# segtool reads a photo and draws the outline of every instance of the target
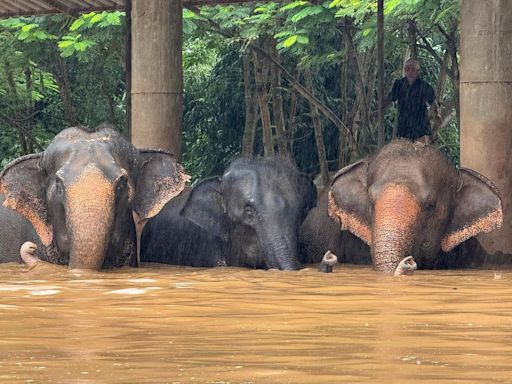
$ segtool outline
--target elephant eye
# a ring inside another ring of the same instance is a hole
[[[246,205],[244,208],[243,215],[244,221],[249,222],[253,222],[256,216],[255,208],[250,205]]]
[[[63,197],[64,193],[64,184],[62,179],[58,174],[55,181],[55,192],[58,197]]]
[[[125,190],[127,183],[127,178],[124,176],[123,176],[119,178],[119,179],[116,186],[116,194],[120,194]]]
[[[426,211],[431,211],[429,212],[435,211],[436,207],[436,201],[432,198],[430,198],[425,202],[424,207]]]

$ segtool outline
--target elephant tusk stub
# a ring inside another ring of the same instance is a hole
[[[412,275],[417,268],[417,265],[415,261],[412,256],[408,256],[403,259],[400,262],[396,269],[395,268],[394,276],[408,275]]]

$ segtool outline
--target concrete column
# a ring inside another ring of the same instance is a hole
[[[486,251],[492,254],[498,251],[512,255],[512,88],[512,5],[510,0],[461,0],[461,74],[460,89],[461,121],[460,134],[461,166],[474,169],[490,179],[499,188],[503,200],[504,222],[501,230],[478,236]]]
[[[179,157],[181,153],[181,143],[183,100],[182,43],[182,0],[132,0],[131,25],[132,50],[131,69],[131,141],[136,147],[168,150]]]

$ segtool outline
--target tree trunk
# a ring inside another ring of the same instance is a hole
[[[290,156],[289,143],[286,136],[286,132],[284,117],[283,100],[281,92],[281,72],[278,66],[271,62],[271,80],[272,102],[274,121],[275,125],[277,146],[279,154],[286,157]],[[275,61],[281,62],[279,54],[275,46],[275,40],[270,40],[269,48],[271,48],[272,55]]]
[[[377,34],[378,36],[377,62],[378,72],[378,87],[377,91],[378,95],[378,148],[381,148],[384,144],[385,135],[384,126],[384,113],[383,109],[384,99],[384,23],[383,0],[378,0]]]
[[[69,126],[76,126],[77,123],[76,118],[75,110],[71,98],[71,92],[70,83],[68,75],[67,68],[65,63],[61,56],[55,51],[55,56],[57,64],[57,67],[53,66],[53,73],[56,80],[58,84],[61,98],[63,105],[64,113],[64,117]]]
[[[32,97],[33,86],[32,73],[29,65],[27,64],[25,71],[25,77],[27,97],[27,101],[25,115],[25,122],[21,123],[25,125],[25,135],[27,139],[27,153],[34,153],[34,139],[32,133],[33,124],[34,108],[34,103]]]
[[[363,125],[368,124],[367,108],[368,104],[366,96],[366,86],[364,78],[364,69],[358,57],[356,48],[354,44],[352,31],[353,25],[352,20],[348,18],[345,18],[341,29],[347,45],[347,56],[351,63],[353,72],[355,73],[355,87],[357,94],[356,101],[353,105],[348,121],[351,122],[352,128],[352,133],[356,139],[357,133],[353,128],[354,120],[358,113],[360,113]],[[359,147],[355,150],[359,153]],[[354,160],[352,155],[350,160]],[[353,143],[356,145],[357,141]]]
[[[348,114],[348,89],[349,75],[348,77],[349,69],[349,61],[347,55],[345,55],[341,63],[341,96],[340,100],[341,104],[342,118],[343,123],[350,128],[347,120]],[[345,160],[345,146],[344,137],[340,131],[338,138],[338,159],[337,163],[338,169],[342,168],[347,164]],[[345,38],[345,52],[348,52],[348,43]]]
[[[254,143],[256,127],[256,105],[251,90],[251,74],[250,65],[251,65],[249,53],[247,49],[243,55],[243,67],[244,89],[245,115],[245,125],[242,146],[242,154],[248,156],[254,155],[253,154]]]
[[[405,59],[411,58],[415,60],[417,60],[417,39],[416,30],[417,32],[416,25],[416,21],[412,19],[408,21],[408,27],[407,31],[408,37],[407,39],[408,43],[408,51],[409,55]]]
[[[5,59],[4,64],[6,80],[8,87],[8,94],[9,96],[11,109],[13,114],[13,118],[9,119],[9,123],[15,126],[18,136],[20,143],[22,154],[29,154],[28,150],[27,139],[24,131],[22,127],[23,119],[21,115],[19,110],[20,102],[20,98],[17,91],[13,72],[9,61]]]
[[[266,61],[258,56],[260,56],[257,52],[253,51],[254,74],[257,94],[261,118],[262,124],[262,136],[264,151],[264,156],[272,156],[274,153],[272,138],[271,123],[270,112],[268,102],[268,93],[265,80],[267,73],[268,65],[264,65]]]
[[[321,177],[323,187],[327,186],[330,180],[327,163],[326,154],[322,131],[322,126],[316,106],[310,102],[311,119],[312,119],[314,129],[315,139],[319,164]],[[314,91],[312,77],[309,69],[304,72],[306,85],[313,95]]]
[[[287,133],[287,138],[290,143],[290,155],[293,156],[293,140],[295,136],[295,133],[297,129],[296,121],[296,117],[298,104],[298,98],[296,92],[291,92],[290,99],[290,108],[289,115],[287,121],[288,121],[287,125],[288,129],[286,133]]]

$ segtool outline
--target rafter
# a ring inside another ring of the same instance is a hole
[[[125,10],[125,0],[0,0],[0,18],[19,16],[25,16],[63,13],[76,18],[82,13],[94,11],[100,11]],[[269,2],[273,0],[183,0],[183,6],[192,9],[199,7],[231,4],[254,3],[260,3]],[[290,0],[280,0],[283,2]]]
[[[77,18],[79,15],[77,11],[67,6],[60,1],[54,0],[39,0],[46,4],[56,9],[59,13],[63,13],[73,17]]]

